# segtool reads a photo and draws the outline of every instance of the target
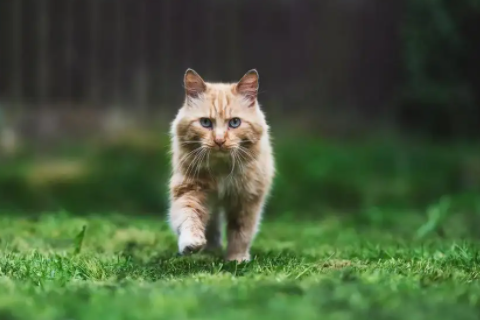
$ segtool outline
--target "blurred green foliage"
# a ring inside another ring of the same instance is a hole
[[[480,192],[480,153],[473,147],[453,145],[443,147],[419,143],[370,141],[358,142],[345,142],[323,141],[311,138],[301,139],[285,138],[276,140],[275,147],[278,174],[267,209],[267,216],[274,217],[278,214],[296,216],[321,215],[326,212],[367,212],[374,215],[374,207],[423,210],[446,195],[467,200],[471,194]],[[94,147],[90,145],[72,155],[65,155],[37,161],[27,153],[5,161],[0,168],[0,209],[25,212],[33,212],[63,209],[78,213],[89,213],[113,211],[131,213],[148,213],[164,215],[168,207],[167,185],[170,173],[168,141],[157,135],[149,138],[135,139],[121,139],[115,142],[101,142]]]
[[[403,65],[404,75],[400,110],[406,122],[414,125],[420,132],[437,134],[442,133],[451,136],[455,136],[472,134],[478,131],[477,121],[480,117],[478,85],[480,87],[480,81],[477,57],[480,53],[480,44],[477,37],[480,18],[480,0],[459,1],[439,0],[408,0],[406,4],[406,10],[403,21],[402,36]]]

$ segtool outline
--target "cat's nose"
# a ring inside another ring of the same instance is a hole
[[[225,142],[225,139],[224,138],[216,137],[214,140],[217,145],[221,147]]]

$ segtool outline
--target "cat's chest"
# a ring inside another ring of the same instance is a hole
[[[226,194],[229,193],[231,188],[232,188],[232,184],[231,179],[225,177],[221,177],[221,178],[217,180],[216,189],[216,194],[219,199],[221,199],[225,198]]]
[[[221,200],[226,198],[227,196],[239,193],[242,185],[240,182],[241,178],[235,175],[228,175],[217,178],[215,182],[215,186],[213,192],[217,199]]]
[[[220,200],[224,199],[229,196],[241,193],[242,187],[245,181],[245,167],[242,168],[238,163],[230,162],[228,158],[222,159],[223,158],[218,159],[212,158],[210,164],[206,169],[205,174],[211,178],[212,185],[211,195]]]

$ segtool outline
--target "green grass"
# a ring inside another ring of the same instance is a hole
[[[1,163],[0,170],[0,319],[103,319],[319,319],[476,319],[480,313],[479,255],[480,231],[480,155],[475,145],[456,144],[441,146],[420,142],[382,141],[341,143],[316,139],[278,139],[275,145],[278,173],[273,192],[266,210],[266,217],[252,251],[254,260],[247,264],[226,263],[220,257],[203,256],[177,257],[176,243],[161,214],[166,211],[169,168],[167,145],[162,139],[152,136],[76,148],[75,154],[64,154],[38,159],[26,151]],[[100,214],[78,217],[85,212],[108,212],[113,210],[137,215]],[[56,213],[38,215],[43,211]],[[29,215],[15,215],[18,211]]]
[[[356,220],[332,216],[302,221],[284,217],[271,217],[265,221],[253,247],[253,261],[247,264],[225,263],[221,258],[202,255],[187,257],[177,257],[175,239],[162,218],[103,215],[76,217],[62,212],[31,217],[0,216],[0,319],[24,319],[238,319],[477,319],[480,313],[479,242],[474,236],[464,233],[468,223],[456,218],[450,233],[424,232],[426,222],[416,215],[402,214],[389,226],[377,223],[361,224]]]

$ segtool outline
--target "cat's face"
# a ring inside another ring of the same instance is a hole
[[[185,73],[184,82],[186,93],[185,103],[177,118],[175,133],[181,146],[188,150],[193,150],[199,147],[207,148],[214,154],[229,154],[231,150],[248,149],[257,144],[266,128],[266,122],[257,102],[258,84],[258,73],[254,70],[250,71],[237,83],[232,84],[214,83],[207,83],[194,71],[190,69]]]

